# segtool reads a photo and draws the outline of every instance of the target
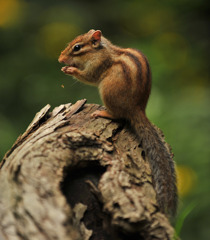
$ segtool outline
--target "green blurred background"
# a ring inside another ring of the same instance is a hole
[[[92,28],[102,30],[103,34],[114,43],[120,46],[138,48],[146,54],[151,64],[153,79],[152,93],[147,110],[148,117],[164,131],[167,140],[172,146],[178,171],[179,181],[180,203],[178,218],[187,212],[191,205],[195,205],[186,218],[180,235],[182,239],[210,239],[210,137],[210,120],[209,47],[209,11],[208,1],[200,0],[164,0],[160,1],[150,0],[137,1],[115,0],[105,0],[101,1],[91,0],[64,0],[60,1],[52,0],[0,0],[0,158],[9,149],[19,135],[24,132],[36,113],[48,103],[53,107],[87,97],[88,103],[101,103],[97,90],[93,87],[82,84],[63,74],[60,70],[62,66],[57,61],[59,54],[74,37],[87,31]]]

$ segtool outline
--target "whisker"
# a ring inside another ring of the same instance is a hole
[[[79,83],[76,79],[71,85],[71,87],[78,83]]]

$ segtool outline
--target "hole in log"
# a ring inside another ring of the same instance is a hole
[[[66,197],[68,202],[71,206],[72,208],[79,202],[84,204],[87,205],[92,202],[95,198],[94,194],[91,192],[91,188],[87,182],[85,181],[89,180],[90,181],[97,187],[99,181],[101,177],[105,170],[106,169],[96,164],[90,164],[89,166],[85,167],[71,167],[71,169],[67,169],[65,170],[66,174],[62,183],[61,184],[61,189],[64,194]]]

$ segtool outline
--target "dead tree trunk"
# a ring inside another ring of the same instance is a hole
[[[81,100],[74,104],[61,105],[49,113],[50,105],[45,106],[35,117],[24,134],[20,136],[1,162],[0,179],[0,228],[3,239],[10,240],[77,240],[82,239],[86,240],[149,239],[172,239],[174,231],[166,217],[158,211],[154,189],[152,183],[150,166],[144,153],[134,135],[125,123],[114,122],[110,120],[101,118],[95,119],[90,116],[92,112],[102,107],[90,104],[85,104],[86,100]]]

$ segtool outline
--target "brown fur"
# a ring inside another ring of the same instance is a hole
[[[174,163],[171,155],[166,147],[161,135],[146,117],[145,110],[150,93],[151,87],[151,72],[147,58],[138,50],[128,48],[124,49],[114,45],[108,40],[102,36],[100,31],[91,30],[87,33],[79,36],[73,40],[61,54],[58,61],[64,63],[68,66],[61,69],[64,73],[69,74],[81,81],[90,84],[98,86],[101,97],[106,107],[108,112],[99,113],[97,112],[96,116],[119,118],[123,118],[128,120],[138,136],[147,155],[149,160],[153,175],[153,180],[157,195],[157,199],[161,211],[167,213],[175,214],[177,205],[177,199],[176,176],[174,168]],[[75,46],[79,45],[79,49],[75,50]]]

